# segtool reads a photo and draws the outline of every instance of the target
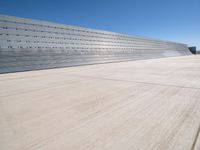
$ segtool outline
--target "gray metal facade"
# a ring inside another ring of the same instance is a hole
[[[172,42],[152,39],[135,36],[131,36],[117,33],[99,30],[85,28],[53,23],[29,19],[19,18],[11,16],[0,15],[0,73],[33,70],[51,68],[72,66],[90,64],[113,62],[120,61],[144,59],[165,57],[176,56],[189,55],[191,54],[186,44]]]

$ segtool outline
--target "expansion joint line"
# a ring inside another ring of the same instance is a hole
[[[197,142],[198,138],[200,138],[200,123],[197,131],[192,145],[191,150],[194,150],[195,147]]]

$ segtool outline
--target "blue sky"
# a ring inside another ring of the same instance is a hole
[[[55,22],[73,25],[86,27],[106,30],[128,34],[133,35],[137,35],[155,38],[168,40],[180,42],[188,44],[190,46],[197,46],[200,50],[200,0],[54,0],[0,0],[0,13],[3,14],[11,15],[28,18],[37,19]]]

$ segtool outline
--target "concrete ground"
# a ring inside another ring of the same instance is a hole
[[[195,56],[189,56],[146,60],[94,65],[26,72],[5,74],[0,74],[0,150],[173,150],[200,150],[200,144],[200,55]]]

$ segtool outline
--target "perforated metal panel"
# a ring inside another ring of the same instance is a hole
[[[35,20],[14,17],[10,16],[0,15],[0,73],[32,70],[41,69],[81,65],[112,62],[131,60],[145,59],[165,57],[176,56],[189,55],[191,54],[187,47],[187,45],[173,42],[150,39],[136,36],[132,36],[111,32],[78,27]]]

